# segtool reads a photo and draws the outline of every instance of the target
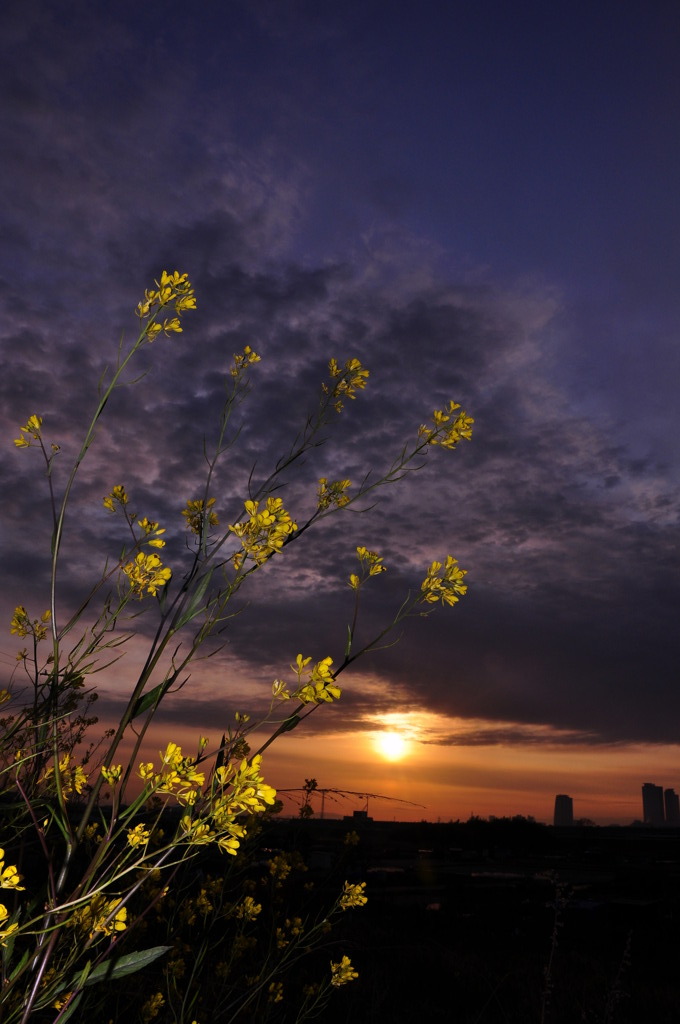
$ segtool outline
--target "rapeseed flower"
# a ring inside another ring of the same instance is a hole
[[[359,977],[358,973],[353,967],[349,957],[343,956],[341,961],[336,963],[331,961],[331,985],[335,987],[339,987],[352,981]]]
[[[122,567],[123,571],[129,579],[131,591],[141,600],[145,593],[155,596],[159,588],[166,585],[172,574],[172,569],[163,566],[159,557],[154,554],[145,554],[140,552],[133,561]]]

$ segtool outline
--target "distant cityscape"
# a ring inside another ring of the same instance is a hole
[[[642,785],[642,823],[655,827],[680,827],[680,798],[673,788],[664,788],[651,782],[647,782]],[[555,827],[567,827],[583,823],[583,819],[574,819],[573,799],[568,795],[559,793],[555,798],[553,823]]]

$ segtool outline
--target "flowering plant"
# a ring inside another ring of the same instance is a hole
[[[185,682],[188,666],[231,615],[229,604],[250,579],[325,519],[364,502],[368,494],[418,468],[431,445],[450,449],[471,436],[472,420],[454,401],[434,415],[380,477],[365,479],[353,492],[350,479],[319,479],[314,511],[300,522],[279,494],[284,471],[320,442],[320,434],[367,385],[369,372],[358,359],[330,360],[318,406],[291,449],[262,484],[242,499],[240,519],[221,526],[222,502],[214,492],[216,466],[233,442],[227,435],[231,412],[250,390],[250,374],[261,358],[249,345],[233,357],[215,448],[208,454],[202,491],[188,498],[177,519],[190,534],[188,564],[177,573],[163,559],[169,527],[136,512],[124,483],[115,484],[103,499],[103,509],[118,520],[128,538],[117,559],[107,565],[79,607],[69,611],[60,598],[59,577],[65,526],[76,481],[111,395],[142,348],[183,331],[183,317],[197,306],[188,274],[164,271],[136,308],[140,332],[105,381],[81,448],[60,488],[55,464],[61,446],[46,439],[42,416],[31,413],[13,444],[36,451],[45,469],[52,518],[51,567],[47,609],[34,619],[23,605],[16,605],[9,631],[26,643],[17,654],[18,674],[0,694],[10,711],[0,722],[0,796],[7,812],[0,853],[0,887],[8,892],[0,908],[0,944],[2,956],[1,1018],[9,1024],[24,1024],[31,1019],[64,1022],[76,1012],[91,1014],[100,994],[126,975],[162,976],[166,990],[149,991],[139,1011],[140,1020],[196,1021],[195,1012],[208,1012],[200,1000],[197,957],[189,978],[181,928],[201,918],[204,945],[217,921],[232,929],[233,955],[253,948],[250,932],[262,909],[256,880],[221,871],[221,878],[190,888],[185,867],[214,852],[238,862],[247,836],[275,807],[276,791],[264,780],[262,755],[272,742],[324,705],[341,699],[340,675],[361,655],[382,645],[388,632],[410,617],[429,614],[437,604],[453,606],[466,591],[464,572],[452,556],[428,565],[420,588],[407,596],[395,616],[369,641],[356,644],[360,597],[368,582],[386,571],[382,555],[357,545],[357,568],[348,576],[354,607],[341,661],[297,653],[291,665],[291,679],[273,681],[269,716],[258,724],[239,713],[214,750],[203,736],[191,755],[172,740],[150,761],[144,740],[163,700]],[[284,978],[292,963],[324,936],[332,914],[365,904],[364,884],[346,882],[333,908],[324,915],[285,917],[245,983],[236,985],[231,961],[220,968],[229,1020],[264,1019],[285,997]],[[130,676],[128,694],[118,721],[98,745],[91,743],[96,695],[92,674],[122,658],[130,635],[123,624],[144,611],[155,620],[141,668]],[[318,1013],[330,992],[359,976],[348,956],[331,961],[325,981],[308,987],[300,998],[299,1015]],[[248,741],[254,728],[270,723],[270,737],[253,753]],[[159,921],[166,921],[170,943],[146,944]],[[273,859],[269,870],[276,886],[286,865]]]

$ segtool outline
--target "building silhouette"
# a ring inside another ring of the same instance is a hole
[[[664,800],[664,793],[662,787],[651,783],[645,783],[642,787],[643,817],[643,823],[654,826],[663,826],[665,823]]]
[[[554,816],[554,827],[562,827],[573,826],[574,822],[573,811],[573,802],[570,796],[563,794],[558,794],[555,799]]]
[[[680,798],[673,789],[666,789],[664,792],[664,799],[665,821],[666,825],[676,827],[680,826]]]

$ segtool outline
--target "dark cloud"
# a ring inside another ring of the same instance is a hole
[[[370,388],[322,433],[325,442],[285,476],[285,498],[300,520],[311,510],[318,476],[378,479],[432,411],[454,397],[476,418],[474,442],[455,452],[434,451],[400,485],[373,492],[362,514],[350,509],[310,530],[238,595],[242,612],[224,632],[225,649],[195,671],[196,698],[188,712],[171,702],[165,714],[200,726],[228,702],[251,699],[254,712],[266,706],[270,683],[300,651],[340,662],[353,598],[345,582],[359,542],[382,551],[390,570],[367,590],[360,628],[368,639],[390,622],[407,591],[416,592],[429,561],[452,552],[469,572],[470,591],[458,607],[406,623],[399,643],[346,673],[344,710],[314,714],[310,729],[366,727],[370,715],[424,707],[445,716],[512,724],[444,736],[436,743],[542,743],[546,736],[584,743],[676,740],[679,578],[677,460],[658,436],[678,430],[666,404],[633,403],[630,336],[621,350],[598,331],[619,324],[614,306],[591,318],[577,277],[551,282],[545,272],[486,273],[451,255],[450,237],[426,233],[411,213],[424,195],[410,170],[366,165],[367,218],[356,180],[340,189],[338,156],[318,119],[338,87],[327,79],[309,103],[309,128],[300,103],[307,87],[281,55],[297,14],[274,16],[271,4],[230,5],[211,48],[203,19],[183,37],[176,7],[150,43],[136,4],[99,14],[88,4],[54,5],[39,18],[36,7],[10,2],[6,30],[13,49],[1,72],[5,85],[2,164],[7,196],[0,235],[0,337],[6,370],[0,381],[0,412],[7,444],[1,455],[3,615],[17,603],[45,607],[50,502],[33,453],[14,450],[10,441],[33,411],[44,416],[47,435],[63,446],[53,477],[58,493],[95,403],[97,382],[115,360],[118,339],[135,335],[134,304],[163,267],[190,271],[200,303],[179,337],[159,340],[140,356],[137,382],[115,393],[78,483],[66,532],[60,594],[69,609],[81,601],[92,575],[121,549],[120,527],[101,510],[101,497],[124,481],[138,510],[168,527],[167,559],[179,568],[188,556],[180,509],[202,488],[204,447],[213,445],[233,353],[250,343],[261,355],[248,401],[237,408],[230,435],[235,442],[216,470],[213,490],[223,525],[241,517],[243,500],[266,479],[314,409],[329,356],[361,358],[371,370]],[[304,40],[344,52],[357,11],[346,22],[331,14],[305,22]],[[669,320],[639,328],[651,353],[668,352]],[[222,64],[225,21],[239,32],[244,51]],[[247,57],[269,47],[272,68],[249,73]],[[360,141],[341,119],[333,122],[359,161]],[[152,629],[153,608],[136,625]],[[368,82],[366,53],[355,62]],[[335,206],[322,207],[333,181]],[[599,367],[594,387],[584,367]]]

